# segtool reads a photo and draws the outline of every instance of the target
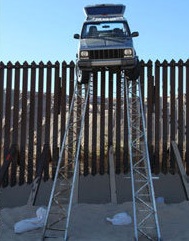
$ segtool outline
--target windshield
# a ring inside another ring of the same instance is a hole
[[[130,32],[127,22],[119,21],[121,22],[95,22],[85,23],[82,30],[81,38],[96,38],[109,37],[113,37],[124,38],[129,36],[130,34]]]

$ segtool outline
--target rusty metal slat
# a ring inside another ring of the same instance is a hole
[[[43,62],[40,62],[39,72],[38,87],[38,99],[37,104],[38,102],[37,109],[37,143],[36,160],[36,170],[38,166],[38,162],[41,154],[42,146],[42,127],[43,109],[43,103],[44,95],[43,97],[44,75],[44,66]]]
[[[2,165],[2,159],[3,161],[2,154],[2,142],[3,144],[2,137],[3,137],[2,132],[2,127],[3,113],[4,99],[3,101],[4,93],[4,71],[5,73],[4,65],[1,61],[0,63],[0,165]]]
[[[71,104],[72,99],[74,92],[74,85],[75,81],[74,74],[74,66],[75,68],[74,62],[71,62],[70,73],[70,94],[69,92],[70,97],[69,102],[69,107]],[[74,138],[73,132],[69,132],[68,142],[72,144],[69,144],[70,149],[68,153],[68,162],[69,164],[70,160],[72,160],[73,151],[74,151],[73,149],[74,145],[73,147],[73,142]],[[68,177],[70,174],[71,168],[70,164],[67,171],[68,171]],[[72,124],[73,122],[73,115],[71,115],[70,120]]]
[[[89,173],[89,154],[88,156],[89,150],[89,127],[90,129],[89,122],[89,99],[86,107],[85,119],[84,132],[84,150],[83,154],[84,168],[83,172],[84,176],[88,175]]]
[[[67,87],[67,72],[66,63],[65,60],[62,64],[62,73],[61,90],[61,141],[63,137],[64,136],[66,120],[67,106],[68,103],[67,102],[66,85]]]
[[[171,112],[170,115],[171,120],[170,133],[170,142],[173,141],[175,141],[176,130],[175,129],[176,119],[175,104],[176,106],[175,95],[175,86],[176,82],[175,75],[175,61],[173,60],[171,61],[170,70],[170,92],[171,90],[170,97]],[[175,172],[175,161],[173,157],[173,153],[172,146],[170,146],[170,172],[173,173]]]
[[[45,97],[46,98],[46,102],[45,117],[45,143],[43,149],[45,149],[44,160],[44,181],[47,181],[49,178],[49,165],[51,158],[50,144],[51,142],[50,138],[51,122],[51,98],[52,100],[51,94],[52,76],[52,64],[49,60],[47,70],[46,94]]]
[[[18,133],[19,127],[18,129],[19,112],[19,98],[20,93],[19,89],[20,83],[20,65],[18,61],[16,64],[17,68],[15,69],[14,86],[14,101],[13,118],[13,127],[12,142],[13,144],[17,144],[18,142]]]
[[[152,172],[154,167],[153,158],[153,148],[154,150],[153,143],[153,129],[152,120],[152,116],[154,109],[154,79],[152,73],[152,61],[148,61],[147,66],[147,83],[148,87],[147,92],[147,104],[148,108],[147,117],[147,131],[148,147],[151,164]]]
[[[160,62],[158,61],[156,61],[155,66],[155,149],[154,166],[154,170],[155,174],[158,174],[160,170],[160,165],[159,161],[160,155],[159,157],[160,147],[160,132],[161,128],[160,123],[160,88]]]
[[[163,173],[167,173],[167,169],[168,167],[167,163],[168,155],[168,147],[167,143],[168,139],[168,128],[167,130],[168,122],[168,112],[167,103],[168,85],[168,78],[167,68],[168,64],[167,61],[164,61],[163,68],[162,76],[163,78],[163,116],[162,120],[163,124],[163,134],[162,139],[163,137],[162,148],[162,171]]]
[[[12,92],[12,87],[11,89],[12,83],[12,64],[10,61],[8,64],[7,74],[6,87],[6,88],[5,113],[5,123],[4,140],[4,157],[6,157],[9,151],[10,143],[10,136],[11,118],[11,110]],[[3,186],[7,186],[9,183],[8,178],[9,180],[9,172],[7,172],[4,177],[3,184]]]
[[[121,132],[121,74],[119,71],[116,75],[116,108],[116,172],[118,175],[121,171],[121,152],[120,148]]]
[[[61,130],[60,135],[60,142],[62,142],[64,135],[66,124],[66,117],[68,108],[67,95],[66,91],[67,85],[67,65],[65,61],[62,64],[62,74],[60,84],[60,95],[59,100],[60,98],[60,104],[61,122],[60,126]],[[63,153],[63,159],[62,161],[64,166],[65,160],[65,153]]]
[[[188,176],[189,174],[189,60],[187,60],[186,65],[186,152],[185,156],[186,166],[186,172]]]
[[[124,87],[124,135],[123,139],[124,137],[124,142],[123,157],[123,161],[124,173],[127,173],[129,170],[129,151],[128,147],[129,143],[128,142],[128,123],[127,119],[128,121],[127,112],[127,105],[126,96],[127,94]]]
[[[97,80],[98,80],[96,71],[95,73],[94,71],[93,76],[93,109],[92,126],[92,175],[98,174],[97,173],[97,92],[98,84]]]
[[[105,71],[104,69],[101,73],[101,102],[100,119],[100,163],[99,172],[101,175],[104,174],[105,166],[104,167],[105,163],[104,161],[105,159],[105,127]]]
[[[113,127],[114,129],[113,122],[113,74],[110,70],[109,73],[109,82],[108,99],[109,100],[108,107],[108,147],[112,146],[113,144]]]
[[[45,143],[46,145],[50,145],[50,133],[51,127],[50,129],[51,115],[51,93],[52,77],[52,63],[50,61],[48,62],[47,73],[46,94],[45,98],[46,96],[46,102],[45,119]]]
[[[27,117],[27,95],[28,77],[28,64],[29,63],[25,62],[23,67],[23,71],[22,90],[22,105],[21,124],[21,131],[20,150],[20,162],[19,184],[22,185],[25,181],[25,165],[26,167],[25,159],[26,147],[26,143],[28,143],[28,140],[26,139]]]
[[[183,150],[184,146],[183,146],[185,138],[184,137],[184,109],[183,100],[184,102],[183,95],[183,61],[181,60],[179,61],[178,72],[178,148],[180,152],[181,157],[183,160]]]
[[[57,151],[59,150],[58,145],[58,124],[59,106],[59,98],[60,86],[59,69],[59,62],[56,62],[55,73],[54,93],[54,104],[53,121],[53,157],[52,161],[53,165],[53,175],[54,177],[54,172],[57,164],[58,158],[57,154],[58,155]]]
[[[144,62],[143,59],[140,63],[140,79],[141,87],[142,99],[142,103],[145,104],[145,97],[146,99],[145,94],[145,83],[146,85],[145,79],[145,75],[144,77],[145,73]]]
[[[36,81],[36,66],[35,62],[32,62],[31,72],[30,87],[30,98],[29,117],[29,135],[28,154],[28,171],[27,182],[30,183],[32,182],[33,178],[34,156],[34,122],[36,113],[35,112],[35,105],[36,107],[35,99],[36,95],[35,91]]]

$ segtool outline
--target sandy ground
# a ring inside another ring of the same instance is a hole
[[[116,214],[120,212],[127,212],[132,217],[132,202],[127,202],[125,203],[116,205],[110,204],[78,204],[73,206],[69,236],[69,241],[123,241],[121,240],[129,241],[133,241],[133,223],[128,225],[116,226],[106,221],[107,216],[111,218]],[[158,203],[157,206],[161,231],[163,240],[168,241],[189,241],[189,202],[185,201],[178,204],[172,204]],[[21,206],[23,207],[5,208],[1,210],[1,218],[0,241],[37,241],[41,240],[41,235],[42,229],[35,230],[19,234],[14,234],[14,224],[19,221],[24,219],[31,218],[36,216],[36,209],[39,207],[35,207]],[[54,240],[58,241],[64,239],[46,239],[50,241]]]

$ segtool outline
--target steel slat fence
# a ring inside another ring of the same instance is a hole
[[[75,65],[72,60],[68,65],[65,61],[52,63],[30,63],[0,63],[0,146],[0,165],[2,166],[12,151],[12,146],[16,147],[17,153],[13,161],[8,167],[2,182],[2,186],[31,183],[36,175],[43,149],[47,150],[49,158],[44,163],[43,180],[53,179],[62,138],[64,134],[67,116],[73,93],[75,74]],[[141,60],[141,75],[142,93],[146,118],[147,135],[152,171],[157,174],[161,172],[165,173],[173,173],[177,170],[170,143],[176,140],[187,174],[189,173],[189,84],[189,61],[158,61],[153,62],[150,60],[146,62]],[[105,70],[94,73],[94,91],[87,108],[84,131],[82,142],[80,159],[80,173],[84,175],[101,173],[99,174],[109,173],[108,154],[109,147],[113,145],[116,173],[129,172],[128,152],[126,104],[121,105],[120,95],[121,91],[119,82],[121,74]]]

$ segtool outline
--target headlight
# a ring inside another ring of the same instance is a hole
[[[124,50],[124,57],[133,57],[133,52],[132,48],[128,48]]]
[[[89,55],[88,51],[81,51],[80,54],[80,58],[88,58],[89,56]]]

